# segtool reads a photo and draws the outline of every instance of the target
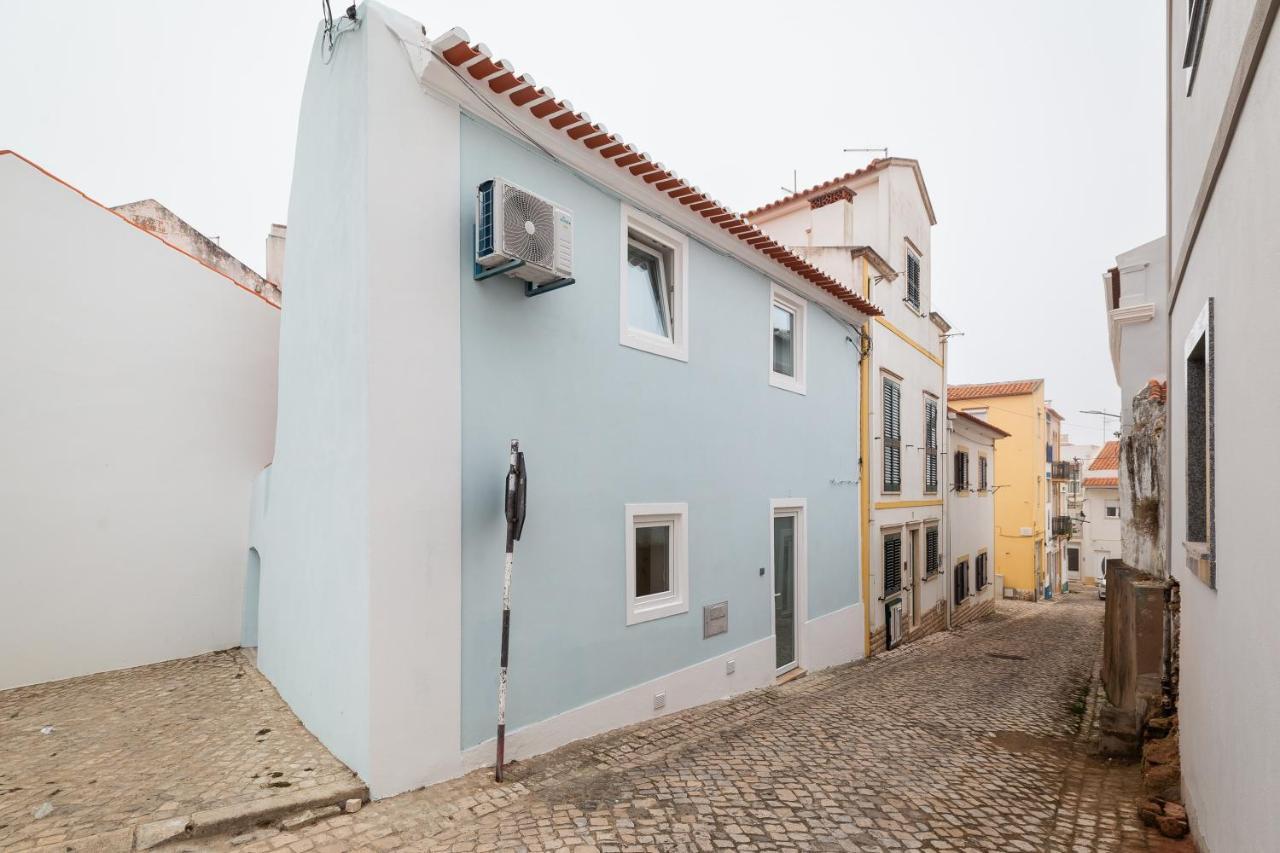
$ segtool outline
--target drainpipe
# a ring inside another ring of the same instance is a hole
[[[954,605],[952,575],[953,568],[951,533],[951,512],[953,505],[952,491],[947,480],[946,472],[952,468],[950,450],[953,428],[953,416],[946,407],[944,402],[946,428],[943,432],[944,448],[943,458],[947,461],[939,473],[940,487],[944,489],[943,525],[945,532],[945,555],[943,563],[944,599],[946,603],[945,612],[946,616],[945,629],[950,632],[952,625],[952,612]]]

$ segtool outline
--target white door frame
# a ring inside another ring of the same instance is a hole
[[[794,516],[796,520],[795,527],[795,592],[796,597],[794,621],[795,643],[795,661],[787,666],[777,669],[775,673],[779,675],[801,666],[804,660],[804,630],[807,620],[807,503],[805,498],[771,498],[768,526],[769,534],[769,563],[770,567],[768,588],[771,635],[774,639],[776,660],[776,607],[774,603],[774,592],[776,588],[775,565],[774,519],[780,516]]]

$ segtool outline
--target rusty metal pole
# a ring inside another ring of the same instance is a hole
[[[524,519],[525,497],[525,475],[523,454],[519,449],[519,440],[510,441],[510,459],[504,504],[507,524],[505,550],[502,611],[495,777],[496,782],[503,782],[503,768],[505,761],[505,734],[511,604],[511,591],[514,542],[520,538]]]

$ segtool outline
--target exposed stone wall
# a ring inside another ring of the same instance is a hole
[[[153,199],[145,199],[111,208],[112,210],[142,228],[156,235],[212,268],[221,272],[242,286],[261,295],[276,305],[281,305],[281,289],[278,284],[268,281],[160,203]]]
[[[1121,440],[1121,462],[1119,482],[1122,523],[1122,557],[1125,562],[1139,571],[1162,578],[1167,576],[1167,558],[1161,526],[1164,517],[1163,506],[1167,499],[1166,440],[1166,387],[1153,380],[1133,398],[1133,422],[1125,431]]]

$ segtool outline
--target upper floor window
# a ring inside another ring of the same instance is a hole
[[[957,491],[963,491],[968,490],[970,485],[969,478],[969,455],[967,451],[959,450],[954,453],[954,486]]]
[[[688,241],[682,234],[637,211],[624,207],[622,221],[621,328],[621,344],[683,361],[688,361],[687,322],[687,267]]]
[[[883,468],[882,488],[884,492],[899,492],[901,488],[901,463],[902,453],[901,430],[901,387],[896,381],[886,376],[882,380],[882,422]]]
[[[912,305],[915,309],[919,310],[921,306],[920,285],[921,263],[919,257],[909,249],[906,254],[907,280],[907,286],[906,301]]]
[[[978,461],[978,490],[982,492],[987,491],[989,485],[988,478],[988,458],[980,455]]]
[[[936,399],[926,396],[924,407],[925,436],[924,441],[925,450],[924,461],[924,492],[929,493],[936,493],[938,488],[938,404]]]
[[[926,552],[925,563],[926,576],[931,576],[937,573],[940,569],[939,540],[939,530],[937,526],[927,527],[925,534],[925,548]]]
[[[1186,80],[1186,94],[1190,94],[1194,81],[1203,42],[1204,32],[1210,0],[1187,0],[1187,29],[1182,66],[1185,72]]]
[[[772,285],[770,320],[770,385],[798,393],[805,394],[805,344],[806,302],[794,296],[780,287]]]
[[[1185,344],[1185,454],[1185,492],[1186,510],[1185,545],[1189,570],[1202,581],[1216,589],[1216,567],[1214,511],[1215,489],[1215,419],[1214,300],[1209,298],[1192,327]]]

